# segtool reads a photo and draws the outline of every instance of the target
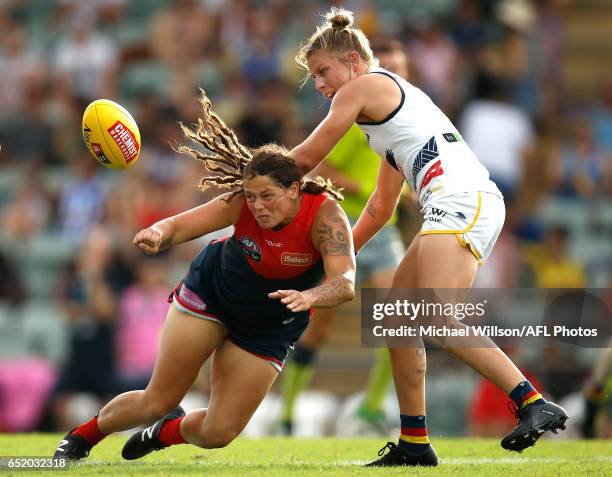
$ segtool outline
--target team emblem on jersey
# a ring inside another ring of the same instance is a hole
[[[261,250],[258,244],[251,238],[247,236],[243,236],[239,239],[244,253],[257,262],[261,262]]]

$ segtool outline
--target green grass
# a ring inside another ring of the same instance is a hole
[[[283,438],[239,439],[226,448],[218,450],[204,450],[185,444],[154,453],[139,461],[123,461],[119,454],[126,437],[113,436],[106,439],[95,448],[88,459],[82,463],[71,466],[69,475],[89,476],[112,475],[119,477],[131,475],[170,476],[178,475],[219,476],[362,476],[400,476],[484,476],[488,477],[517,475],[533,477],[540,476],[612,476],[612,441],[542,440],[537,445],[521,454],[509,453],[500,448],[497,440],[485,439],[435,439],[434,443],[440,460],[440,466],[432,469],[425,468],[409,469],[404,468],[364,469],[360,465],[375,458],[378,450],[385,442],[381,439],[289,439]],[[22,434],[18,435],[0,435],[0,455],[28,456],[50,456],[62,436],[46,434]],[[64,475],[45,471],[18,471],[11,474],[16,476],[37,475]],[[0,475],[12,475],[5,469],[1,469]]]

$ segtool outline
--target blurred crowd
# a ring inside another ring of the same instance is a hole
[[[172,147],[183,142],[177,123],[195,123],[199,114],[198,88],[205,88],[215,108],[248,147],[274,141],[290,147],[299,143],[326,112],[326,104],[310,84],[298,88],[305,73],[292,61],[299,45],[313,30],[330,3],[289,0],[0,0],[0,431],[67,428],[82,417],[71,414],[71,398],[84,392],[103,400],[113,394],[146,385],[154,363],[159,330],[165,316],[167,295],[205,239],[180,247],[158,258],[143,257],[130,243],[135,232],[157,220],[208,200],[196,187],[204,171],[199,163],[177,154]],[[394,38],[402,42],[410,57],[410,81],[425,91],[447,113],[504,193],[508,208],[507,223],[489,263],[479,271],[476,287],[609,287],[612,280],[612,69],[601,77],[598,88],[589,97],[574,97],[567,92],[564,69],[572,4],[566,0],[440,0],[429,2],[402,0],[355,0],[341,3],[355,12],[358,24],[373,42]],[[126,172],[105,171],[88,153],[81,138],[81,117],[86,105],[96,98],[111,98],[129,108],[140,128],[143,146],[138,165]],[[559,351],[531,357],[544,388],[558,398],[579,390],[588,373],[594,355],[568,356]],[[419,227],[417,209],[403,208],[399,225],[408,241]]]

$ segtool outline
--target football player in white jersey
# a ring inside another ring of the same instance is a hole
[[[316,89],[332,102],[327,115],[309,137],[290,152],[305,174],[322,161],[354,122],[366,133],[371,146],[382,158],[377,187],[353,229],[355,250],[362,248],[390,218],[397,204],[403,182],[407,181],[418,195],[424,222],[421,232],[414,238],[395,274],[393,289],[468,289],[472,285],[478,266],[487,259],[503,225],[506,210],[501,193],[448,118],[423,92],[400,77],[379,67],[364,33],[353,25],[352,12],[332,7],[323,23],[303,46],[296,59],[314,81]],[[484,337],[482,343],[469,347],[446,343],[445,348],[504,390],[516,405],[518,424],[501,442],[503,448],[519,452],[535,443],[544,432],[565,428],[567,413],[561,407],[544,399],[504,353]],[[398,444],[390,442],[378,453],[383,456],[368,466],[437,465],[437,457],[428,439],[425,412],[425,352],[418,341],[411,347],[389,349],[400,410],[402,429]]]

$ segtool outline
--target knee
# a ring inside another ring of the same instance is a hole
[[[153,422],[163,418],[167,414],[178,406],[181,402],[174,399],[170,399],[158,396],[148,395],[145,394],[143,406],[147,411],[149,417],[148,421]]]
[[[203,439],[206,445],[202,447],[211,448],[221,448],[225,447],[231,443],[241,432],[231,428],[214,428],[212,429],[208,429],[205,433],[205,439]]]

